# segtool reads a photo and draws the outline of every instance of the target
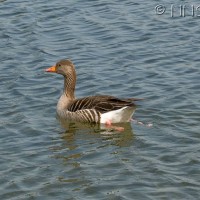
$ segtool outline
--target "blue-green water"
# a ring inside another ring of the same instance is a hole
[[[1,108],[0,125],[0,199],[92,199],[198,199],[200,195],[200,138],[199,134],[200,108],[200,67],[200,20],[198,11],[199,1],[187,3],[185,17],[179,15],[179,9],[180,5],[184,6],[183,1],[163,3],[163,1],[156,2],[142,1],[137,3],[129,0],[123,1],[66,1],[48,1],[9,0],[0,2],[0,50],[1,69],[0,78],[1,82],[0,93]],[[100,131],[94,128],[72,127],[66,130],[57,121],[55,113],[55,107],[63,86],[62,76],[44,73],[44,69],[52,65],[57,61],[64,58],[70,58],[76,66],[78,79],[76,89],[76,97],[98,94],[108,94],[120,97],[133,97],[146,98],[140,104],[136,111],[134,117],[145,124],[152,123],[153,127],[135,123],[126,124],[124,133]],[[166,12],[161,15],[156,15],[155,8],[159,4],[166,6]],[[174,3],[174,17],[171,16],[171,7]],[[192,5],[195,12],[191,15]]]

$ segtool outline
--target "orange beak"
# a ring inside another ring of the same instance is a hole
[[[55,65],[45,70],[45,72],[49,72],[56,73],[56,66]]]

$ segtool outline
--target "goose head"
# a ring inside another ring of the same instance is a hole
[[[76,79],[76,75],[75,68],[73,64],[70,60],[61,60],[56,63],[56,64],[49,68],[44,71],[54,73],[60,74],[67,78],[71,78]]]

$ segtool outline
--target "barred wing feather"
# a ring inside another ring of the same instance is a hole
[[[117,110],[123,107],[128,106],[135,107],[135,104],[132,102],[140,99],[122,99],[116,98],[112,96],[89,96],[91,97],[80,98],[82,99],[77,99],[68,107],[68,111],[75,112],[79,110],[88,109],[93,109],[101,113],[102,114],[110,111]]]

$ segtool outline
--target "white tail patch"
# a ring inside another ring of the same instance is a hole
[[[129,122],[130,121],[134,113],[135,109],[136,108],[132,107],[131,107],[128,106],[124,107],[120,109],[108,112],[101,115],[101,119],[100,123],[106,123],[108,121],[112,122],[110,123],[114,123]]]

